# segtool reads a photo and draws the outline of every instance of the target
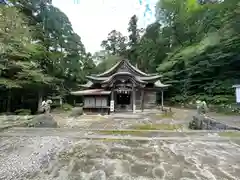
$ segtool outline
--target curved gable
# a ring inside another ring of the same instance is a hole
[[[131,73],[136,76],[139,76],[148,77],[149,75],[143,72],[137,68],[132,65],[129,61],[129,60],[124,59],[120,61],[111,68],[108,70],[96,76],[99,77],[107,77],[111,76],[116,73],[119,72],[127,72]]]
[[[109,87],[113,86],[113,85],[116,81],[120,81],[118,80],[125,82],[123,81],[128,81],[128,80],[132,81],[132,83],[136,86],[142,86],[148,83],[144,81],[135,76],[128,72],[119,72],[117,73],[116,73],[106,80],[102,82],[102,86],[111,86]]]

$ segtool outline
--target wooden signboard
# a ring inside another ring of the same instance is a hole
[[[236,102],[239,103],[240,103],[240,87],[236,87]]]
[[[110,103],[110,111],[113,112],[114,112],[114,100],[111,100]]]

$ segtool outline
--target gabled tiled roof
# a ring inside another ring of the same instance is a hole
[[[109,82],[117,76],[120,75],[125,75],[133,77],[137,82],[144,84],[148,83],[142,80],[137,76],[135,76],[128,72],[117,72],[119,73],[115,73],[115,74],[108,78],[104,81],[101,83],[108,83]]]
[[[140,85],[141,86],[148,83],[154,83],[154,86],[157,87],[167,87],[170,85],[165,85],[161,83],[160,79],[161,75],[156,74],[158,73],[152,74],[147,74],[143,72],[137,68],[132,65],[131,65],[129,61],[125,59],[123,59],[114,65],[113,67],[106,71],[100,74],[96,75],[87,76],[85,77],[89,80],[86,84],[82,85],[81,86],[81,87],[88,88],[92,87],[94,83],[97,83],[102,84],[103,87],[108,85],[112,84],[116,76],[129,76],[132,81]]]
[[[135,76],[130,73],[128,72],[116,72],[118,73],[114,73],[113,75],[107,77],[91,76],[87,76],[85,77],[91,81],[98,81],[100,83],[106,81],[112,77],[112,76],[121,75],[130,75]],[[156,81],[162,76],[160,75],[156,75],[152,76],[136,76],[135,75],[136,79],[139,79],[141,81],[147,81],[145,82],[152,81]]]
[[[154,85],[155,87],[162,88],[172,86],[167,84],[162,84],[160,80],[159,80],[155,82]]]
[[[85,84],[80,85],[80,87],[89,88],[93,85],[93,82],[89,81]]]
[[[105,77],[110,76],[117,72],[117,70],[124,66],[130,71],[136,72],[134,73],[138,76],[152,76],[150,75],[145,73],[140,70],[132,65],[129,61],[129,60],[124,59],[122,60],[117,63],[111,68],[102,73],[97,75],[97,77]]]

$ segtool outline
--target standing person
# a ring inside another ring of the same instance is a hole
[[[46,102],[47,101],[43,100],[41,105],[41,109],[42,113],[45,113],[45,110]]]
[[[196,101],[197,109],[198,114],[206,114],[206,113],[208,110],[208,108],[206,103],[207,102],[198,100]]]
[[[43,113],[50,113],[51,109],[52,100],[47,100],[42,102],[42,107]]]
[[[47,100],[45,106],[45,113],[50,113],[51,109],[52,100]]]

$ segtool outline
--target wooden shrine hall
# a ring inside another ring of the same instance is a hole
[[[71,92],[72,95],[79,96],[83,96],[83,106],[84,112],[107,112],[130,111],[134,112],[138,109],[144,110],[144,108],[152,108],[156,106],[156,95],[159,90],[162,94],[161,101],[163,107],[163,92],[169,85],[162,84],[160,80],[161,75],[153,74],[147,74],[135,67],[127,60],[123,59],[117,63],[110,69],[100,74],[96,75],[86,76],[88,80],[87,84],[81,85],[82,90],[80,91]]]

